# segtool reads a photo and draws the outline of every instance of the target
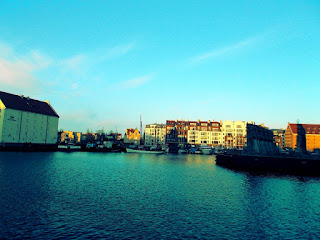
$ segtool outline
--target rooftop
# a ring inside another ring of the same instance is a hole
[[[41,114],[50,116],[59,117],[59,116],[51,106],[49,102],[45,102],[29,98],[22,95],[16,95],[0,91],[0,100],[2,101],[6,108],[14,109],[17,110],[24,111]]]

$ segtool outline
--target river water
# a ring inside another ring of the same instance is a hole
[[[36,239],[59,238],[74,238],[87,239],[98,238],[121,239],[270,239],[305,239],[320,238],[320,178],[308,177],[298,177],[287,175],[263,174],[231,170],[215,165],[215,156],[187,155],[144,155],[124,153],[88,153],[84,152],[64,153],[26,153],[0,152],[0,238],[32,238]]]

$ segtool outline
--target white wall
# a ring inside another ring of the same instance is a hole
[[[0,142],[13,143],[24,143],[29,142],[37,144],[54,144],[57,142],[58,122],[59,118],[51,116],[17,110],[7,108],[0,111],[3,119],[2,126],[0,122],[0,130],[2,134]]]

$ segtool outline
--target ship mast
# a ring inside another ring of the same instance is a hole
[[[142,141],[142,114],[140,114],[140,145]]]

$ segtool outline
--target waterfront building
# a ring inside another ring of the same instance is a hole
[[[263,125],[257,125],[252,122],[248,122],[246,125],[246,150],[250,153],[260,154],[265,155],[273,155],[273,154],[278,152],[278,150],[277,146],[274,141],[273,132],[274,131],[270,130]]]
[[[111,139],[111,137],[113,141],[114,140],[120,141],[122,138],[122,134],[120,133],[111,133],[106,136],[108,138],[106,139]]]
[[[207,145],[212,147],[227,148],[231,148],[242,149],[246,146],[247,122],[243,121],[232,121],[228,120],[224,122],[220,121],[220,122],[214,120],[202,121],[200,120],[196,121],[170,120],[166,120],[166,144],[174,144],[182,148],[186,146],[196,146]],[[248,123],[254,124],[250,120]],[[265,128],[263,124],[260,126]]]
[[[170,120],[166,120],[166,143],[179,145],[182,148],[188,145],[200,145],[219,146],[221,143],[221,131],[219,122],[211,121],[200,121],[202,120],[194,121],[175,120],[177,121]]]
[[[166,125],[164,124],[158,124],[154,123],[156,124],[149,124],[145,126],[145,127],[144,145],[151,146],[165,145],[166,129]]]
[[[48,100],[44,102],[20,95],[20,96],[0,91],[0,146],[5,147],[23,147],[26,143],[36,145],[46,145],[48,146],[57,144],[59,116],[50,104]]]
[[[124,138],[124,142],[125,144],[140,145],[141,136],[139,131],[136,127],[136,129],[130,128],[131,129],[126,129],[125,135]]]
[[[285,133],[285,147],[288,148],[293,149],[293,150],[297,149],[297,145],[301,145],[306,148],[307,151],[313,151],[317,149],[320,149],[320,124],[300,124],[288,123]],[[299,140],[298,137],[299,131],[302,138],[301,140],[300,138],[300,143],[298,144]]]
[[[64,130],[61,134],[61,143],[79,143],[81,142],[82,134],[81,132],[65,131]]]
[[[220,123],[218,122],[212,121],[203,121],[199,120],[197,121],[189,121],[187,128],[188,130],[187,142],[192,145],[202,145],[215,146],[219,146],[221,143],[221,132]]]
[[[222,130],[221,145],[225,148],[232,148],[243,149],[243,148],[246,144],[246,135],[247,123],[244,121],[232,121],[228,120],[222,123],[221,121],[221,132]]]
[[[273,133],[274,140],[277,146],[282,149],[285,147],[285,130],[283,129],[272,129]]]

